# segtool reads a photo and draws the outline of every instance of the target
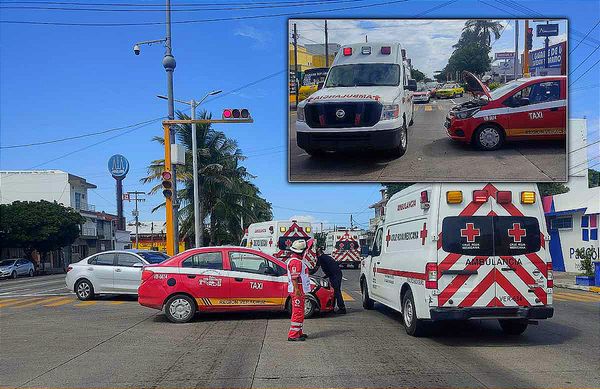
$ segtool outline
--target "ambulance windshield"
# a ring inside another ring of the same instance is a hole
[[[541,246],[541,237],[538,220],[533,217],[511,216],[474,216],[466,217],[445,217],[442,226],[442,247],[445,252],[457,254],[479,256],[507,256],[527,254],[539,251]]]
[[[368,86],[398,86],[400,82],[400,65],[394,64],[367,63],[369,64],[354,64],[340,65],[332,67],[326,80],[325,87],[345,87]]]

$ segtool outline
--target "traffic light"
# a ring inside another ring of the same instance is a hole
[[[163,171],[161,175],[162,179],[163,195],[168,198],[171,198],[173,194],[173,190],[172,173],[169,171]]]
[[[227,120],[235,121],[238,120],[247,120],[251,118],[248,109],[242,108],[244,109],[229,109],[229,108],[223,110],[222,119]]]
[[[529,50],[529,52],[532,48],[533,34],[533,28],[528,28],[526,36],[526,40],[527,50]]]

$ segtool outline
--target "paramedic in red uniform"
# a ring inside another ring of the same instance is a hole
[[[308,336],[303,333],[305,294],[310,291],[310,282],[308,272],[308,268],[304,260],[304,254],[307,249],[307,244],[305,240],[295,240],[290,247],[291,254],[287,262],[288,280],[288,291],[291,297],[291,308],[292,312],[290,329],[288,335],[288,341],[304,341]]]

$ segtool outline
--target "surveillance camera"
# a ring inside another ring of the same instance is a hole
[[[135,54],[135,55],[139,55],[140,53],[140,49],[139,45],[135,44],[137,45],[134,45],[133,50]]]

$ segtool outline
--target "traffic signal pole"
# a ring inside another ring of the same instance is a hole
[[[525,20],[525,27],[524,29],[526,37],[524,45],[523,64],[523,76],[525,77],[529,77],[529,50],[531,50],[531,48],[529,44],[529,20]]]
[[[175,255],[175,230],[173,214],[173,196],[165,196],[166,222],[166,251],[169,256]],[[164,161],[164,172],[172,172],[171,167],[171,129],[170,131],[171,124],[163,122],[164,138],[164,148],[165,152]]]

